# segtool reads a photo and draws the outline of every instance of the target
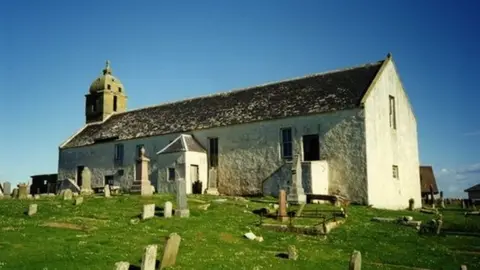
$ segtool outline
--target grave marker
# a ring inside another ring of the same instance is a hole
[[[149,219],[154,217],[155,213],[155,204],[148,204],[143,206],[142,220],[144,220]]]
[[[361,255],[360,251],[353,251],[353,252],[350,259],[349,270],[361,270]]]
[[[161,263],[160,269],[171,266],[175,265],[177,254],[178,256],[179,245],[180,247],[181,238],[178,234],[174,233],[171,233],[168,238],[166,242],[165,246]]]
[[[157,249],[157,245],[149,245],[145,248],[145,252],[142,259],[141,270],[155,270],[156,262]]]
[[[173,207],[171,202],[170,201],[166,201],[168,202],[165,202],[164,207],[164,217],[166,218],[170,218],[172,215],[172,211]]]
[[[38,210],[37,204],[31,204],[29,205],[28,214],[27,212],[28,216],[31,216],[37,213],[37,208]]]
[[[130,266],[129,262],[119,262],[115,263],[115,270],[129,270]]]

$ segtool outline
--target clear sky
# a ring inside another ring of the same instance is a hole
[[[480,122],[478,106],[480,97],[479,78],[480,18],[476,1],[304,1],[265,0],[221,1],[19,1],[1,1],[0,15],[0,181],[28,181],[30,175],[57,172],[58,146],[84,124],[84,97],[91,83],[100,73],[106,60],[110,59],[114,75],[121,79],[129,99],[129,109],[260,84],[380,60],[391,52],[417,117],[421,163],[433,165],[441,189],[451,196],[463,195],[463,189],[480,182]]]

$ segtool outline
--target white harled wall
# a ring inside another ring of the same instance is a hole
[[[408,207],[408,200],[413,197],[416,207],[421,207],[421,197],[419,173],[419,158],[417,136],[417,125],[415,117],[392,60],[387,60],[383,71],[365,100],[365,124],[367,156],[368,203],[378,208],[400,209]],[[395,96],[396,106],[396,131],[390,127],[389,116],[389,95]],[[392,165],[397,165],[399,169],[399,180],[393,178]]]

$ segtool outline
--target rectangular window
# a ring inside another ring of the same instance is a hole
[[[393,165],[392,168],[392,172],[394,180],[395,179],[399,179],[399,174],[398,167],[397,165]]]
[[[112,97],[114,98],[113,103],[113,111],[116,112],[117,110],[117,96]]]
[[[209,138],[209,165],[212,167],[217,167],[218,165],[218,138]]]
[[[140,154],[141,148],[145,145],[143,144],[138,144],[136,147],[135,158],[137,158],[141,156],[141,152]]]
[[[389,98],[389,111],[390,123],[390,127],[394,129],[395,131],[396,127],[396,114],[395,99],[394,97],[390,95]]]
[[[121,92],[122,92],[122,88],[120,87],[118,87],[118,91]]]
[[[109,83],[107,86],[108,91],[109,90],[111,90],[111,85]]]
[[[168,168],[168,181],[174,181],[175,179],[175,168]]]
[[[293,147],[292,140],[292,129],[290,128],[285,128],[281,129],[281,144],[282,158],[284,159],[291,160],[292,158],[292,145]]]
[[[123,144],[115,144],[115,147],[114,158],[116,162],[122,162],[123,160],[124,151],[124,147]]]

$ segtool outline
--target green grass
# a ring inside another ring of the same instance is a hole
[[[349,258],[354,249],[362,252],[363,269],[405,269],[393,265],[433,269],[458,269],[461,264],[466,264],[471,269],[480,269],[480,237],[420,235],[412,228],[393,224],[370,222],[372,216],[395,217],[411,214],[417,220],[430,220],[432,215],[415,212],[378,210],[360,206],[349,206],[347,223],[332,231],[327,238],[276,232],[257,227],[259,217],[251,213],[251,210],[267,206],[267,203],[229,200],[223,203],[212,203],[207,211],[196,209],[201,203],[194,201],[189,202],[192,217],[184,219],[176,218],[166,219],[159,217],[131,225],[130,220],[140,214],[144,203],[154,203],[161,207],[166,200],[174,201],[174,197],[169,195],[157,195],[151,198],[141,198],[137,196],[121,196],[108,199],[87,197],[82,205],[74,206],[71,201],[64,201],[54,198],[37,200],[38,213],[30,218],[23,213],[32,201],[22,200],[0,200],[0,269],[112,269],[116,261],[127,261],[139,267],[145,245],[159,244],[157,259],[161,259],[165,237],[176,231],[182,238],[176,266],[171,269],[317,269],[330,270],[347,269]],[[444,226],[459,229],[465,227],[465,218],[462,211],[444,211]],[[300,258],[296,261],[279,258],[274,255],[287,251],[290,244],[296,245]],[[256,234],[264,237],[264,242],[250,241],[242,236],[251,229]],[[470,217],[468,224],[471,231],[480,223],[480,217]],[[308,205],[306,209],[333,209],[331,206]],[[45,223],[67,225],[71,228],[44,227]],[[217,197],[195,196],[196,199],[209,201]],[[298,224],[317,221],[302,219]]]

